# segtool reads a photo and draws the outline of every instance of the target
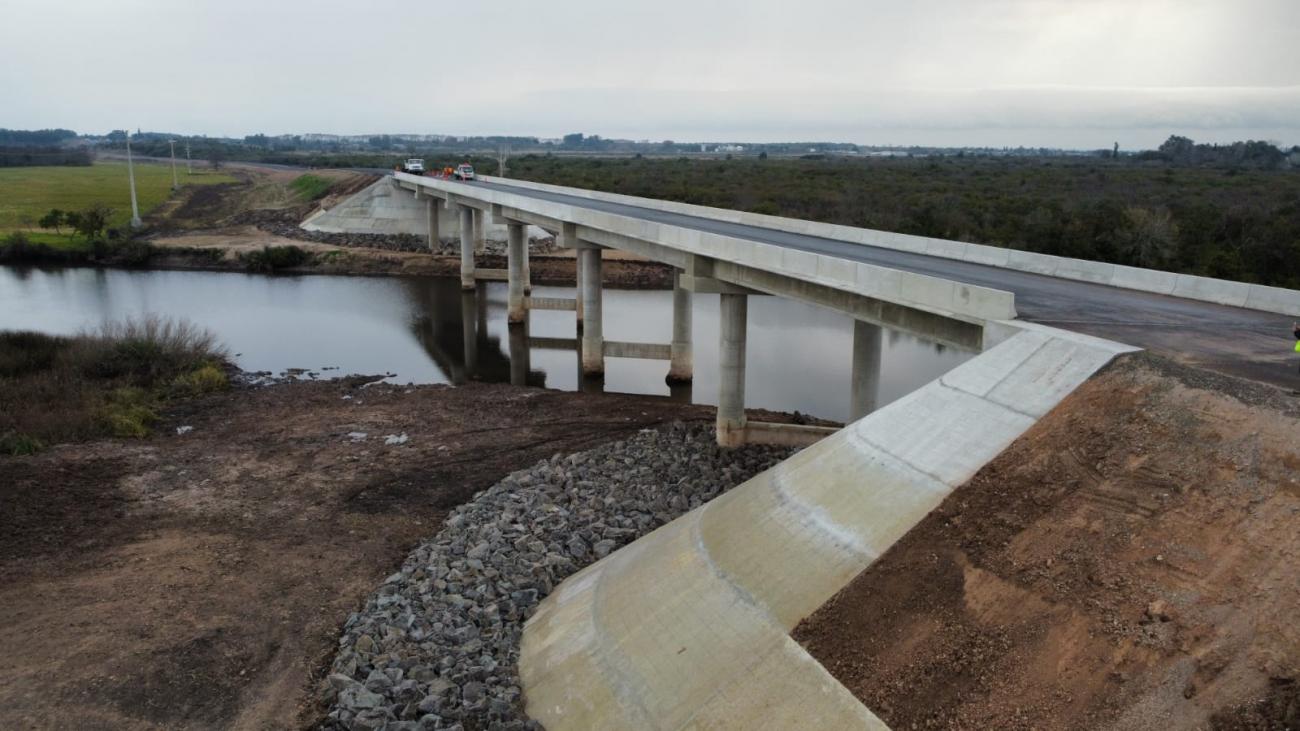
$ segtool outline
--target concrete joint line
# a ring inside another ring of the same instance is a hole
[[[968,391],[950,385],[940,380],[938,384],[943,389],[954,392],[972,396],[980,399],[991,405],[1035,421],[1041,418],[1041,416],[1028,413],[1007,404],[992,399],[987,396],[978,396]],[[989,389],[991,394],[993,389]]]
[[[804,519],[800,524],[820,532],[828,538],[830,543],[853,554],[868,564],[875,561],[880,555],[869,546],[849,527],[835,521],[827,511],[820,506],[809,504],[798,498],[787,483],[788,471],[781,468],[786,464],[782,463],[773,468],[772,484],[774,493],[782,505],[786,505],[803,514]]]
[[[869,416],[842,430],[847,433],[849,439],[866,448],[880,457],[888,457],[895,464],[914,473],[921,478],[918,482],[917,487],[923,485],[930,488],[937,494],[947,495],[955,487],[936,475],[931,473],[892,453],[882,446],[873,442],[864,435],[856,427],[871,418]]]

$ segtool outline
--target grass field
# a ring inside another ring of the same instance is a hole
[[[131,209],[126,164],[122,162],[100,162],[88,167],[36,167],[0,169],[0,236],[19,230],[27,231],[33,241],[59,246],[76,246],[83,243],[64,228],[62,235],[40,229],[36,222],[53,207],[68,211],[79,211],[101,202],[114,210],[109,227],[124,227],[129,223]],[[155,164],[135,164],[135,175],[140,212],[143,216],[170,197],[172,177],[170,166]],[[197,185],[232,182],[236,179],[224,174],[201,170],[189,175],[180,170],[181,185]]]

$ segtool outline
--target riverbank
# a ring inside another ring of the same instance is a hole
[[[573,393],[475,383],[460,387],[365,385],[364,377],[231,390],[177,403],[161,412],[152,438],[108,439],[54,446],[34,456],[0,458],[0,612],[8,618],[0,630],[7,661],[0,670],[0,727],[104,727],[140,729],[293,727],[318,719],[316,689],[334,655],[342,623],[420,542],[436,534],[449,511],[508,475],[557,454],[566,455],[679,420],[703,423],[713,419],[713,409],[651,397]]]
[[[216,230],[156,235],[148,240],[159,252],[149,263],[149,268],[183,269],[221,271],[247,271],[246,262],[241,258],[267,247],[296,247],[310,254],[311,259],[299,265],[277,269],[278,273],[387,276],[431,276],[460,278],[460,256],[357,246],[343,246],[281,236],[251,225],[243,225]],[[605,286],[623,289],[666,289],[673,287],[673,271],[671,267],[621,252],[608,252],[601,267]],[[556,251],[546,242],[541,242],[538,253],[530,255],[531,282],[538,285],[575,286],[575,259],[572,252]],[[507,261],[501,254],[483,253],[475,256],[476,267],[486,269],[505,269]]]

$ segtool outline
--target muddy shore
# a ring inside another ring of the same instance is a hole
[[[235,390],[182,403],[166,413],[153,438],[60,445],[34,456],[0,458],[0,612],[7,618],[0,630],[7,661],[0,668],[0,728],[292,728],[317,720],[311,694],[329,664],[343,621],[419,542],[436,533],[446,512],[514,470],[674,421],[709,421],[714,410],[653,397],[573,393],[474,383],[462,387],[359,385],[359,378]]]

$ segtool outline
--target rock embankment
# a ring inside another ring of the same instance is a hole
[[[346,623],[331,672],[320,690],[330,705],[324,729],[521,729],[535,726],[524,716],[516,664],[523,623],[540,601],[565,577],[790,456],[792,449],[755,446],[726,451],[719,449],[708,426],[676,424],[566,457],[558,455],[509,476],[454,511],[437,537],[417,548],[406,561]]]

